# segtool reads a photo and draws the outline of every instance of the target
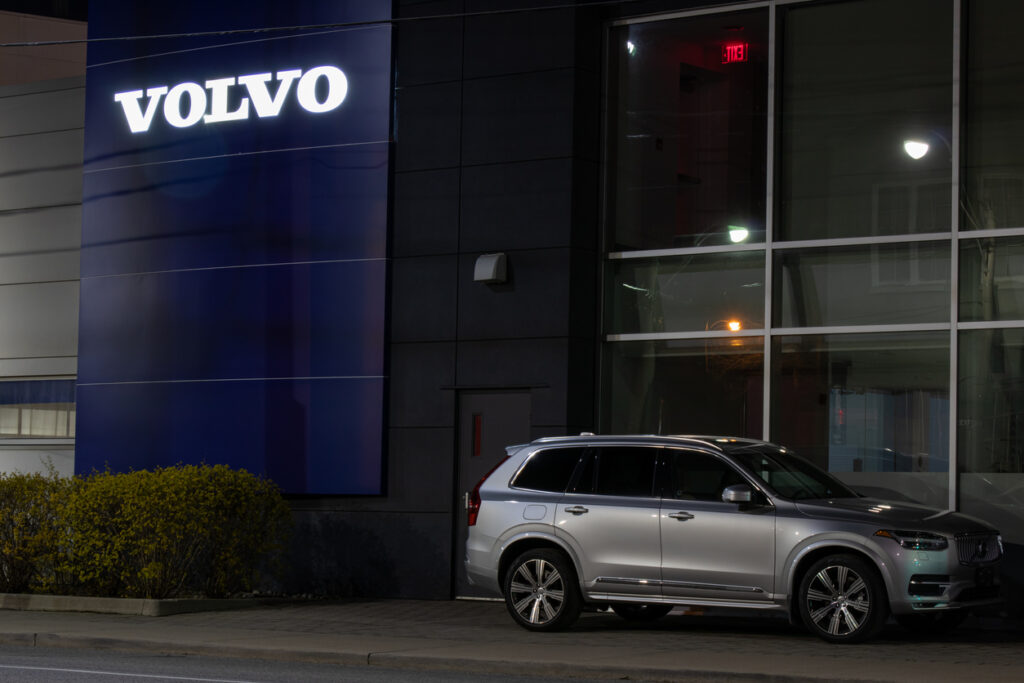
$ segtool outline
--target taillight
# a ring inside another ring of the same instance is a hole
[[[468,512],[468,526],[475,526],[479,513],[481,505],[480,490],[481,485],[506,461],[504,459],[500,461],[483,476],[469,494],[466,507]]]
[[[467,506],[468,514],[468,526],[475,526],[480,508],[479,483],[470,494]]]

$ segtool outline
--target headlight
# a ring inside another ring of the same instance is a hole
[[[947,539],[940,535],[928,532],[919,531],[891,530],[882,529],[875,532],[874,536],[889,538],[897,542],[901,547],[914,550],[925,550],[934,551],[946,549],[948,545]]]

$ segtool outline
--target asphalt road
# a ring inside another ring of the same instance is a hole
[[[497,683],[523,683],[560,682],[568,679],[510,676],[490,674],[483,670],[478,673],[400,669],[361,666],[347,667],[334,664],[321,664],[193,656],[172,656],[141,653],[54,648],[0,646],[0,682],[37,683],[113,683],[117,682],[132,683],[318,683],[322,682],[381,683],[403,682],[430,683],[468,683],[485,680]]]

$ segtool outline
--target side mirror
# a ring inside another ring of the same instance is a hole
[[[739,484],[726,487],[723,491],[722,496],[723,502],[732,503],[748,503],[752,501],[752,492],[750,487],[745,484]]]

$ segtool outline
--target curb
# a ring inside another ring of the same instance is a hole
[[[120,615],[158,617],[197,612],[233,610],[272,605],[289,604],[293,602],[285,598],[192,599],[146,599],[0,593],[0,610],[55,612],[87,612]]]

